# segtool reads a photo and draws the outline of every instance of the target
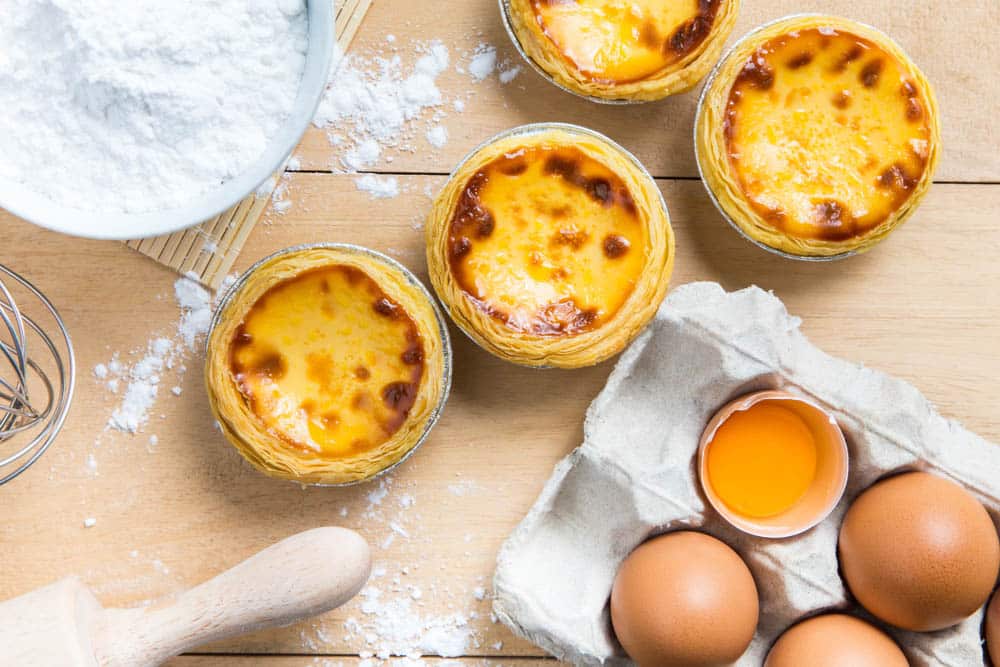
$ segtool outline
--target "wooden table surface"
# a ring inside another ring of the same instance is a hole
[[[74,337],[80,372],[79,388],[65,429],[51,450],[23,476],[0,490],[0,600],[72,573],[80,574],[107,606],[133,604],[191,586],[283,536],[318,525],[341,524],[358,529],[375,545],[376,564],[388,574],[376,584],[388,590],[395,575],[424,593],[415,607],[426,617],[455,611],[467,614],[477,641],[461,664],[537,664],[543,653],[490,620],[488,595],[479,601],[474,589],[489,584],[497,548],[533,501],[555,463],[580,442],[583,412],[612,369],[610,364],[578,371],[533,371],[502,363],[455,334],[455,388],[443,418],[422,450],[392,476],[378,505],[378,484],[345,490],[308,488],[267,479],[246,466],[214,428],[201,384],[201,357],[189,356],[182,378],[167,377],[146,432],[131,436],[104,429],[116,399],[90,373],[96,364],[144,346],[156,332],[175,333],[178,311],[171,292],[175,275],[117,243],[85,241],[45,232],[0,211],[0,261],[31,279],[58,305]],[[797,11],[823,10],[863,20],[895,36],[935,84],[943,113],[944,153],[934,188],[911,221],[868,255],[830,264],[797,263],[776,258],[747,244],[719,218],[696,175],[690,138],[696,92],[638,107],[606,109],[558,91],[527,69],[507,85],[450,71],[438,81],[449,99],[470,90],[465,113],[448,113],[448,145],[398,154],[390,165],[404,192],[397,198],[374,200],[355,186],[355,176],[330,173],[331,149],[324,133],[313,128],[301,146],[302,171],[290,177],[291,210],[256,228],[238,262],[239,271],[265,254],[297,242],[334,241],[358,243],[388,252],[425,277],[420,221],[430,206],[427,189],[434,191],[461,155],[495,132],[527,121],[556,120],[579,123],[607,133],[638,155],[654,173],[668,203],[677,237],[677,265],[672,284],[714,279],[731,290],[754,284],[773,290],[803,322],[803,331],[828,352],[908,379],[944,412],[989,439],[1000,441],[996,395],[1000,373],[1000,135],[995,128],[1000,46],[994,37],[1000,6],[995,0],[881,2],[874,0],[745,0],[734,37],[769,19]],[[483,41],[497,46],[500,59],[517,57],[506,39],[494,0],[376,0],[353,49],[370,55],[385,47],[390,32],[405,61],[417,40],[441,39],[457,58]],[[343,631],[346,618],[363,616],[357,602],[314,621],[228,641],[170,663],[176,667],[282,667],[357,663],[367,644]],[[178,381],[184,392],[175,397],[167,389]],[[84,529],[83,518],[94,517],[97,525]]]

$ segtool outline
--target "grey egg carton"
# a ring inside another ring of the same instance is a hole
[[[630,665],[611,629],[608,602],[613,580],[621,561],[651,534],[691,526],[722,539],[742,555],[754,575],[760,595],[760,621],[755,639],[737,665],[759,667],[776,637],[797,620],[826,610],[846,610],[865,615],[850,599],[839,575],[836,546],[841,519],[854,497],[886,473],[918,468],[958,481],[985,504],[996,524],[1000,519],[1000,448],[945,418],[910,384],[885,374],[829,356],[810,343],[777,297],[756,287],[728,293],[715,283],[694,283],[673,290],[649,328],[624,352],[606,385],[587,411],[583,444],[558,464],[535,504],[501,548],[494,580],[496,615],[516,633],[562,659],[581,665]],[[831,411],[846,435],[850,453],[850,472],[846,495],[827,519],[803,535],[781,540],[758,539],[735,530],[710,509],[700,490],[694,461],[701,432],[718,407],[750,391],[779,388],[806,396]],[[982,611],[955,627],[932,633],[907,633],[883,626],[900,644],[913,666],[965,667],[982,664]]]

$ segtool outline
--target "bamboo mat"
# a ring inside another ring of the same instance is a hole
[[[210,220],[185,230],[168,235],[153,238],[128,241],[127,246],[182,274],[188,275],[214,290],[222,283],[243,247],[247,237],[259,220],[280,180],[276,176],[238,204]],[[347,50],[374,0],[341,0],[337,5],[335,20],[337,43],[343,53]]]

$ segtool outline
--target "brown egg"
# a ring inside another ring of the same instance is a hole
[[[854,617],[842,614],[828,614],[811,618],[793,626],[777,640],[767,657],[763,667],[845,667],[908,667],[908,662],[902,651],[890,637],[872,625]]]
[[[868,611],[885,622],[913,631],[930,631],[949,627],[967,618],[983,605],[995,585],[1000,567],[1000,540],[989,516],[982,504],[956,483],[927,473],[913,472],[892,477],[876,484],[858,497],[847,512],[840,532],[839,551],[841,570],[851,592]]]
[[[759,608],[757,590],[750,571],[737,553],[721,541],[699,532],[681,531],[654,538],[639,546],[622,564],[615,580],[611,596],[611,616],[616,635],[628,655],[641,667],[711,667],[731,664],[744,653],[753,637],[758,620]]]
[[[1000,589],[993,596],[987,611],[985,626],[985,630],[987,650],[991,660],[994,665],[1000,665]]]

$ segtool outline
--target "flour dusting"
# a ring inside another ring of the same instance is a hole
[[[305,0],[202,0],[195,2],[92,0],[4,0],[0,28],[0,131],[0,174],[59,204],[90,211],[134,213],[176,208],[240,174],[261,155],[292,109],[304,67],[309,34]]]
[[[174,284],[174,296],[180,313],[175,332],[171,335],[154,336],[146,345],[141,357],[133,365],[122,363],[119,352],[114,354],[109,362],[95,365],[93,374],[112,394],[118,394],[121,383],[125,385],[121,398],[109,417],[108,425],[111,429],[133,434],[141,430],[149,420],[149,414],[160,392],[160,387],[167,372],[175,370],[182,374],[184,368],[179,363],[186,355],[196,350],[198,344],[209,329],[214,306],[210,293],[190,277],[186,276],[177,279]],[[169,392],[175,396],[180,396],[182,392],[180,385],[174,385]]]

